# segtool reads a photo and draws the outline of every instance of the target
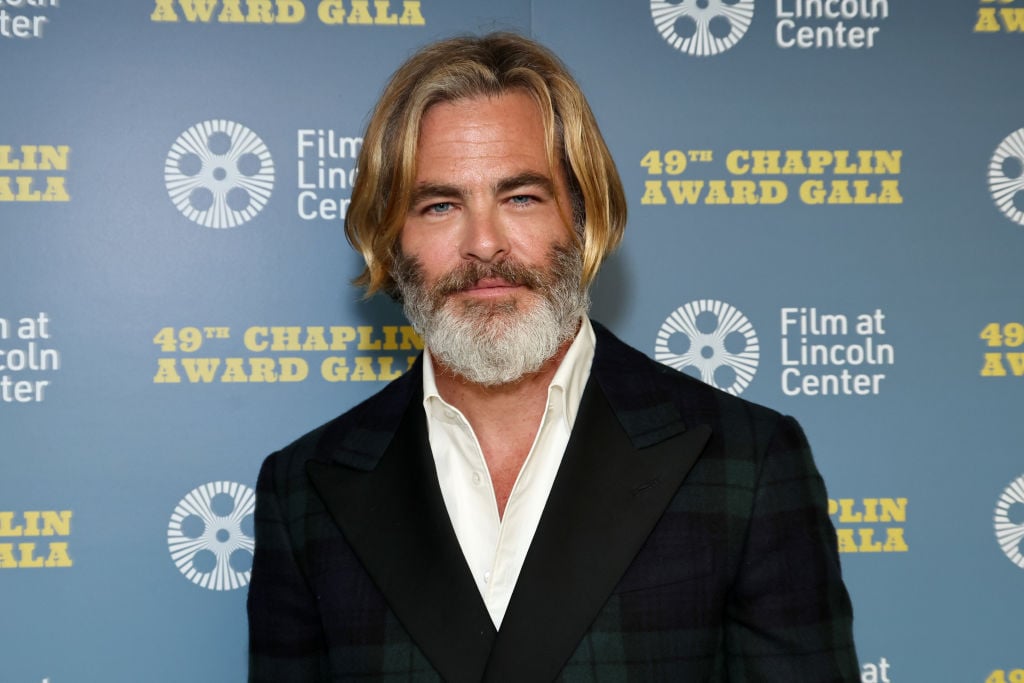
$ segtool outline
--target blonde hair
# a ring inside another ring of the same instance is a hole
[[[583,253],[582,286],[591,283],[605,257],[619,244],[626,222],[626,200],[618,172],[580,87],[559,59],[549,50],[533,41],[512,33],[494,33],[479,37],[459,37],[431,44],[418,51],[393,74],[370,118],[357,163],[357,173],[345,221],[346,238],[365,260],[365,269],[353,282],[366,288],[367,297],[380,290],[395,293],[391,269],[414,187],[420,123],[426,111],[434,104],[481,96],[497,96],[514,90],[528,93],[537,103],[543,116],[549,165],[554,170],[560,163],[567,177],[574,225]]]

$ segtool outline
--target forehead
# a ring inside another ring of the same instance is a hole
[[[521,91],[514,91],[496,96],[480,96],[435,104],[426,111],[421,121],[417,152],[417,177],[424,172],[454,171],[462,166],[484,162],[500,167],[525,166],[533,170],[547,172],[548,159],[544,121],[540,108],[531,96]]]

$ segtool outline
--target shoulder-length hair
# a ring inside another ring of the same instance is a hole
[[[357,162],[357,173],[345,221],[346,238],[365,260],[365,270],[354,280],[369,296],[380,290],[395,294],[391,268],[414,188],[420,123],[426,111],[434,104],[481,96],[493,97],[512,91],[526,92],[537,102],[543,118],[549,166],[553,172],[560,164],[566,175],[572,206],[562,208],[573,216],[574,236],[583,252],[582,286],[590,284],[605,257],[619,244],[626,222],[626,201],[619,175],[582,91],[565,66],[551,51],[531,40],[512,33],[495,33],[479,37],[459,37],[431,44],[418,51],[394,73],[371,116]]]

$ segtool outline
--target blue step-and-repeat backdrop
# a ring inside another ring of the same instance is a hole
[[[650,356],[802,420],[824,474],[854,613],[864,683],[1021,683],[1024,679],[1024,274],[1024,0],[558,0],[2,0],[0,14],[0,680],[6,683],[242,681],[246,657],[245,595],[251,565],[253,486],[263,456],[358,402],[407,369],[422,345],[397,306],[380,296],[366,303],[348,283],[360,266],[342,231],[362,128],[386,77],[417,46],[454,33],[509,29],[535,36],[565,58],[587,92],[624,178],[631,210],[624,246],[603,270],[594,288],[594,316]]]

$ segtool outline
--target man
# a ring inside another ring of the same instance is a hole
[[[823,485],[797,423],[655,363],[588,320],[588,284],[622,235],[626,212],[621,182],[582,92],[558,60],[544,48],[516,35],[499,34],[434,43],[415,55],[393,75],[368,125],[346,224],[347,236],[367,262],[360,284],[399,297],[427,348],[412,370],[365,402],[266,459],[257,484],[256,549],[249,595],[251,681],[379,679],[474,681],[620,680],[829,682],[860,680],[851,634],[851,609],[843,584]]]

